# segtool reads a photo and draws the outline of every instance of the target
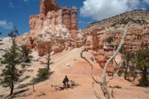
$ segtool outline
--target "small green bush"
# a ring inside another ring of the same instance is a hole
[[[25,64],[21,64],[21,67],[24,68],[25,68],[26,65]]]
[[[40,68],[38,71],[38,72],[37,76],[36,74],[37,78],[34,78],[32,82],[34,83],[38,83],[46,80],[49,78],[49,74],[50,75],[54,72],[48,72],[50,71],[46,68]]]
[[[143,86],[146,87],[144,86],[149,86],[149,80],[146,80],[145,83],[142,77],[139,81],[138,87],[139,86]]]
[[[17,90],[18,89],[24,88],[28,86],[28,84],[21,84],[17,86]]]
[[[114,38],[111,36],[107,38],[107,41],[109,44],[114,41]]]

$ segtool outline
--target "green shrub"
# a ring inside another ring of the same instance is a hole
[[[25,68],[26,65],[25,64],[21,64],[21,67],[24,68]]]
[[[34,83],[38,83],[46,80],[49,78],[49,74],[50,75],[54,72],[48,72],[50,71],[46,68],[40,68],[38,71],[38,72],[37,76],[36,74],[37,78],[34,78],[32,82]]]
[[[109,44],[114,41],[114,38],[111,36],[107,38],[107,41]]]
[[[139,81],[139,85],[138,83],[139,86],[145,86],[143,87],[148,86],[149,86],[149,80],[144,81],[144,79],[142,77]]]
[[[24,88],[28,86],[28,84],[21,84],[17,86],[17,90],[18,89]]]

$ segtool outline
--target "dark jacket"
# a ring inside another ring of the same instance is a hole
[[[69,80],[66,76],[63,81],[63,83],[68,83],[69,81]]]

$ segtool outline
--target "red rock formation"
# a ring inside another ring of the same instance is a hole
[[[43,27],[44,19],[45,21],[45,16],[41,14],[37,15],[30,16],[29,25],[30,23],[30,33],[34,34],[41,31]]]
[[[54,1],[56,0],[40,0],[40,14],[47,15],[48,12],[53,10],[56,11],[59,9],[58,6],[58,4]]]
[[[72,8],[72,12],[71,15],[72,13],[71,18],[71,26],[70,35],[73,37],[71,38],[76,38],[78,33],[78,26],[77,13],[77,8],[73,6]]]
[[[49,42],[36,42],[38,43],[37,47],[39,55],[40,56],[42,56],[46,54],[48,50],[48,48]]]
[[[71,28],[71,19],[70,8],[66,7],[64,7],[63,10],[62,14],[63,12],[62,21],[62,22],[68,29],[69,31]]]
[[[57,2],[56,4],[55,0],[40,0],[40,14],[36,15],[30,16],[30,23],[29,21],[30,27],[30,34],[32,34],[32,35],[47,31],[51,31],[55,32],[53,31],[58,27],[56,26],[63,27],[65,25],[65,26],[69,31],[70,35],[71,33],[72,38],[76,38],[76,37],[78,33],[78,29],[77,14],[77,9],[76,7],[72,7],[72,11],[71,12],[70,8],[66,7],[62,8],[59,8]],[[59,26],[62,25],[63,25],[63,26]]]
[[[77,13],[77,8],[73,6],[72,8],[72,12],[71,23],[71,30],[78,30],[78,26]]]
[[[36,47],[39,52],[40,56],[41,55],[47,54],[45,52],[46,47],[45,49],[46,44],[42,43],[45,42],[50,42],[54,40],[52,39],[60,39],[66,41],[65,39],[74,38],[76,39],[77,35],[79,31],[78,30],[77,13],[77,9],[76,7],[72,7],[72,12],[70,8],[66,7],[62,8],[58,7],[58,4],[54,1],[56,0],[40,0],[40,14],[36,15],[34,15],[30,16],[29,25],[30,23],[30,32],[29,37],[35,38],[36,42],[38,46]],[[58,52],[66,48],[64,48],[64,44],[63,44],[59,41],[58,40],[57,45],[52,45],[51,48],[53,48],[53,51]],[[82,44],[83,43],[78,43],[77,46],[81,46]],[[34,46],[31,46],[31,48],[34,48]],[[58,48],[61,46],[61,49]],[[56,47],[57,46],[59,47]]]
[[[36,28],[35,27],[37,21],[34,21],[39,19],[39,16],[37,15],[33,15],[31,16],[30,17],[29,22],[30,28],[30,32],[34,32],[32,31]]]
[[[52,52],[57,53],[63,51],[65,48],[64,42],[54,41],[52,43],[48,42],[44,42],[38,41],[37,44],[37,49],[40,57],[41,56],[42,56],[48,53],[48,47],[50,46],[51,47],[51,51],[54,51]]]

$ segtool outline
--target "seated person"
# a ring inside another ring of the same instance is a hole
[[[69,83],[69,79],[67,78],[67,74],[63,80],[63,82],[64,88],[68,88],[69,86],[68,81]]]

